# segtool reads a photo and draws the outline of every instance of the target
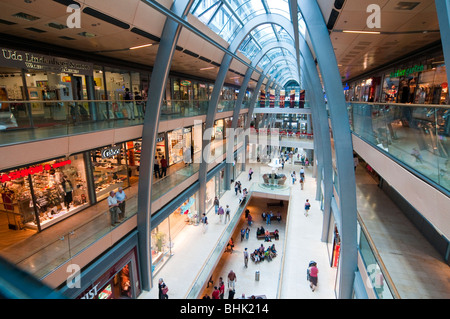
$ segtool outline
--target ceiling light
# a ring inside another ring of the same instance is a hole
[[[96,36],[95,34],[87,32],[80,32],[82,33],[78,33],[78,35],[88,38],[91,38]]]
[[[232,77],[229,79],[239,79],[241,77],[238,76],[236,77]]]
[[[215,68],[215,67],[207,67],[199,69],[203,71],[204,70],[216,69]]]
[[[129,48],[131,50],[142,48],[152,46],[152,44],[144,44],[146,45],[142,45]]]
[[[29,21],[34,21],[41,18],[22,12],[20,12],[13,15],[11,16],[22,19]]]
[[[362,31],[346,30],[341,31],[344,33],[364,34],[379,34],[382,32],[376,31]]]

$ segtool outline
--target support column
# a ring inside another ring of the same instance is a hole
[[[182,27],[176,22],[167,18],[163,30],[151,78],[143,126],[141,158],[138,199],[137,228],[138,226],[139,255],[142,289],[149,290],[153,285],[152,278],[150,234],[151,232],[150,222],[151,216],[151,197],[152,193],[153,167],[160,115],[160,111],[165,91],[165,87],[170,69],[171,62]],[[194,1],[192,0],[178,0],[173,3],[171,10],[177,15],[183,18],[187,15]]]
[[[322,13],[316,0],[298,0],[297,2],[303,17],[313,45],[321,72],[330,107],[330,116],[333,130],[339,185],[339,207],[341,214],[342,231],[341,236],[341,253],[339,267],[340,271],[338,298],[351,299],[354,280],[357,267],[357,241],[356,234],[357,226],[356,191],[355,176],[353,166],[353,150],[348,115],[339,72],[329,33],[324,21]]]
[[[441,36],[441,39],[446,67],[447,79],[450,79],[450,3],[446,0],[435,0],[436,9],[438,17],[439,24]]]

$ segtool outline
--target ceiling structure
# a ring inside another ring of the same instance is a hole
[[[0,6],[0,33],[8,36],[37,41],[66,48],[71,48],[91,54],[108,57],[151,67],[155,60],[159,42],[166,16],[142,0],[2,0]],[[440,35],[434,0],[425,0],[409,2],[394,0],[318,0],[325,21],[329,26],[330,35],[343,81],[365,73],[376,67],[392,61],[440,40]],[[251,18],[261,14],[278,14],[290,19],[288,0],[196,0],[186,21],[226,49],[236,35],[236,31],[243,27]],[[214,81],[225,52],[183,27],[171,67],[171,71]],[[242,43],[237,54],[247,65],[234,58],[227,75],[226,83],[240,86],[248,67],[257,53],[265,46],[274,41],[284,41],[290,43],[294,41],[282,27],[275,25],[261,25],[252,31]],[[281,56],[295,58],[295,53],[281,48],[269,51],[261,60],[252,75],[249,87],[253,88],[265,67]],[[286,82],[296,78],[295,66],[286,59],[275,64],[268,72],[271,77]],[[374,2],[381,8],[381,29],[370,29],[367,25],[367,7]],[[81,6],[80,28],[67,28],[68,18],[73,11],[67,9],[72,2]],[[159,4],[169,11],[172,1],[161,0]],[[379,34],[346,33],[347,31],[378,31]],[[299,32],[305,33],[305,26],[299,13]],[[129,49],[140,45],[150,45],[137,49]]]

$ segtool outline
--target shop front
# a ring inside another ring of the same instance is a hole
[[[182,128],[168,132],[167,135],[167,146],[169,156],[168,163],[169,166],[183,161],[185,162],[192,159],[192,127],[188,127],[186,128]]]
[[[184,247],[184,242],[179,239],[178,234],[187,226],[192,226],[197,225],[198,217],[198,192],[190,196],[173,212],[164,220],[152,229],[151,234],[151,247],[152,269],[152,273],[155,274],[161,269],[174,253],[174,249],[187,249],[190,247]]]
[[[66,158],[59,158],[2,172],[0,176],[1,182],[0,212],[6,214],[8,228],[17,230],[25,227],[40,231],[78,212],[88,206],[90,202],[86,174],[86,166],[83,154],[76,154]]]
[[[104,147],[90,151],[91,162],[93,170],[93,179],[96,197],[97,201],[103,200],[109,196],[110,191],[114,190],[115,192],[120,187],[125,188],[129,186],[129,179],[127,159],[125,148],[125,142],[117,145]]]
[[[91,265],[77,273],[72,274],[64,285],[58,290],[62,295],[70,299],[136,299],[141,293],[138,257],[137,240],[137,231],[125,238]]]

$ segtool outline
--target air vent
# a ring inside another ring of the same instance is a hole
[[[82,11],[85,13],[99,19],[114,25],[123,29],[129,29],[130,27],[131,26],[121,21],[110,16],[93,9],[88,7],[87,7]]]
[[[25,29],[28,29],[26,30],[32,31],[38,33],[44,33],[47,31],[31,27]]]
[[[213,61],[210,63],[215,66],[220,67],[221,65]]]
[[[202,56],[200,56],[199,59],[209,63],[211,62],[211,60],[206,58]]]
[[[66,36],[60,36],[59,38],[66,40],[74,40],[76,39]]]
[[[333,29],[337,19],[339,15],[339,11],[332,9],[327,25],[327,29],[330,30],[332,30]]]
[[[400,1],[402,2],[397,3],[396,7],[393,9],[398,10],[413,10],[414,8],[420,4],[420,2],[406,2]]]
[[[53,1],[61,4],[65,6],[74,5],[80,6],[81,5],[77,2],[70,0],[53,0]]]
[[[334,5],[334,6],[337,10],[341,10],[344,4],[345,0],[335,0]]]
[[[135,27],[133,27],[130,31],[137,34],[147,38],[156,42],[160,42],[160,38],[147,32]]]
[[[3,24],[7,25],[11,25],[18,24],[10,21],[9,21],[1,19],[0,18],[0,23]]]
[[[60,30],[67,28],[67,26],[63,24],[53,23],[48,23],[47,26]]]
[[[20,12],[13,15],[11,16],[28,21],[34,21],[40,19],[39,17],[24,13],[25,12]]]
[[[183,48],[180,46],[176,46],[176,50],[179,51],[183,51]]]
[[[186,49],[183,51],[183,52],[187,54],[196,58],[200,57],[199,56],[199,55],[193,52]]]

